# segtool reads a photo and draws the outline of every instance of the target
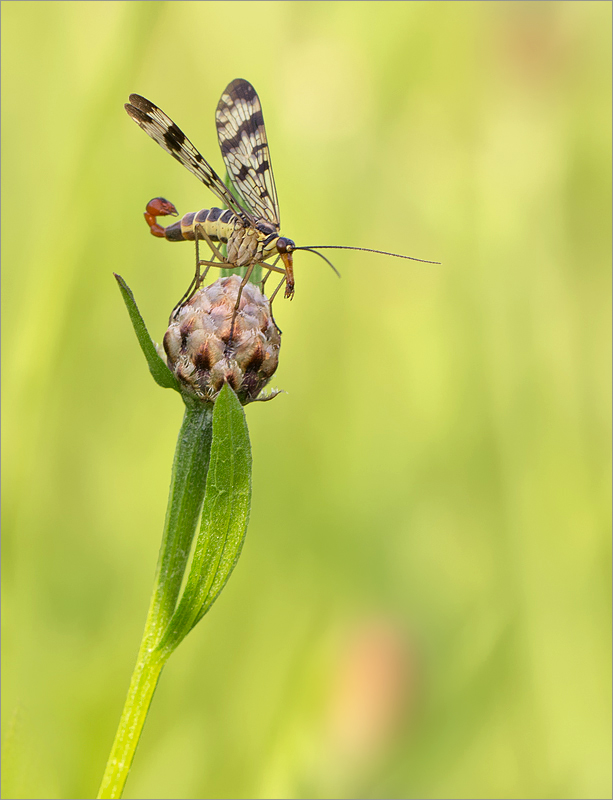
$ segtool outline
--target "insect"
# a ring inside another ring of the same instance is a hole
[[[185,214],[179,221],[164,227],[157,222],[158,217],[179,215],[174,205],[162,197],[153,198],[148,204],[144,215],[152,235],[169,241],[196,240],[196,274],[179,306],[198,289],[211,266],[226,267],[247,267],[237,296],[235,314],[239,306],[242,290],[256,265],[260,264],[268,270],[263,282],[274,272],[284,274],[281,282],[271,297],[271,301],[285,282],[285,297],[291,299],[295,291],[293,253],[297,250],[312,251],[322,258],[339,274],[329,260],[318,251],[322,249],[340,249],[363,250],[418,261],[422,259],[358,247],[330,246],[296,246],[293,240],[280,235],[280,215],[267,138],[259,96],[251,84],[244,79],[236,79],[229,84],[223,93],[216,109],[216,125],[221,153],[234,192],[230,190],[181,130],[162,110],[140,95],[131,94],[125,109],[133,120],[164,149],[208,187],[227,209],[211,208]],[[205,240],[213,253],[213,261],[199,260],[198,240]],[[222,256],[215,242],[227,245],[227,257]],[[205,273],[200,274],[200,266],[206,266]],[[280,258],[284,269],[276,266]],[[272,264],[266,262],[270,257],[275,259]]]

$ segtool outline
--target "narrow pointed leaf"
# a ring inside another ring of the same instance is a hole
[[[180,391],[178,382],[156,350],[155,344],[151,338],[136,303],[132,292],[121,276],[114,274],[123,297],[139,343],[147,361],[151,375],[158,384],[165,388],[170,388]]]
[[[172,651],[210,607],[223,588],[237,561],[241,551],[248,523],[251,497],[251,455],[248,431],[244,412],[233,390],[226,383],[216,400],[213,415],[213,438],[200,531],[197,539],[187,582],[177,609],[159,646],[159,651]]]

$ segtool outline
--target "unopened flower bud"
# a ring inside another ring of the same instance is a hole
[[[256,399],[276,370],[281,340],[280,333],[271,314],[268,300],[255,285],[249,282],[243,288],[239,308],[233,321],[236,298],[242,280],[238,275],[221,278],[199,291],[174,313],[163,341],[169,367],[181,384],[185,393],[206,402],[212,402],[226,381],[236,393],[243,405]]]

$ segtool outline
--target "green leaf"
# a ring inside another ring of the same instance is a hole
[[[159,355],[147,329],[136,303],[132,292],[120,275],[114,273],[125,303],[139,343],[147,361],[151,375],[160,386],[174,389],[180,392],[179,383],[164,361]]]
[[[213,414],[213,437],[200,530],[194,551],[188,579],[179,604],[158,647],[159,651],[171,652],[209,609],[222,590],[239,558],[248,524],[251,494],[251,452],[247,425],[243,409],[234,391],[226,383],[216,399]]]

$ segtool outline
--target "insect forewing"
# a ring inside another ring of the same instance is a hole
[[[257,93],[250,83],[242,79],[237,79],[230,83],[222,95],[216,111],[216,122],[219,142],[223,158],[235,191],[256,217],[267,220],[279,228],[280,220],[276,190],[261,106]]]
[[[223,203],[244,219],[253,220],[251,214],[246,213],[238,201],[224,184],[216,173],[191,142],[172,120],[159,108],[142,96],[135,94],[130,94],[130,104],[125,104],[126,111],[137,124],[167,152],[184,166],[210,189],[217,197]]]

